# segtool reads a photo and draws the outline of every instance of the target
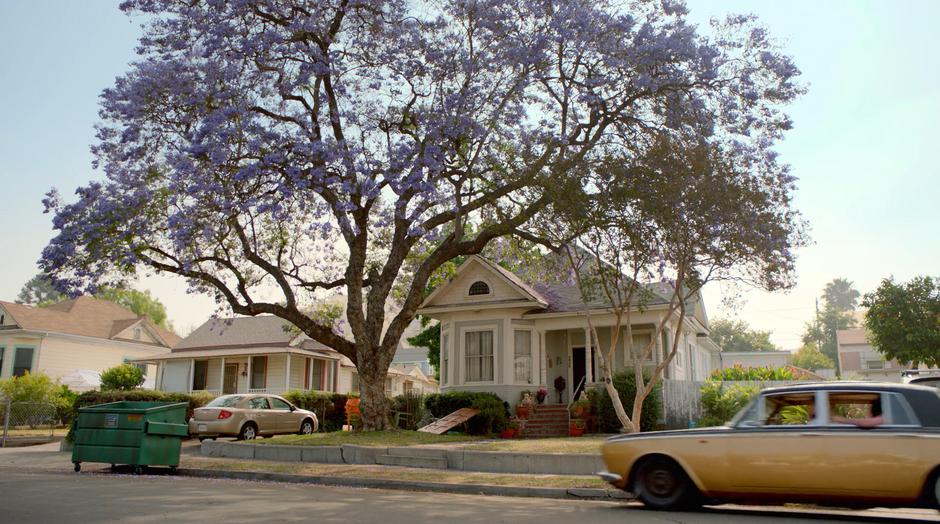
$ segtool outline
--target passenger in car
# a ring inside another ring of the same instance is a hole
[[[832,416],[831,421],[839,423],[845,423],[852,424],[864,429],[868,429],[876,427],[885,423],[880,398],[876,398],[871,404],[869,417],[859,418],[849,418],[838,416]]]

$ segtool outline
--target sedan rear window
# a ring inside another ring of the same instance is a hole
[[[229,395],[227,396],[221,396],[213,400],[206,405],[206,407],[233,407],[241,401],[245,397],[241,395]]]

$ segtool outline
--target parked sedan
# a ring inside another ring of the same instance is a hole
[[[599,475],[618,488],[633,492],[647,506],[658,509],[694,507],[704,503],[740,502],[757,503],[803,502],[844,506],[908,506],[940,508],[940,389],[925,386],[871,383],[835,382],[787,386],[764,390],[725,427],[612,436],[601,449],[607,470]]]
[[[279,396],[263,394],[238,394],[220,396],[203,407],[195,409],[194,415],[189,422],[189,432],[202,440],[224,436],[234,436],[242,440],[250,440],[260,436],[268,436],[293,433],[310,434],[317,430],[318,422],[316,415],[312,412],[298,408]]]

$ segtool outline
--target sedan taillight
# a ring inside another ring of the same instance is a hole
[[[232,416],[232,412],[224,409],[219,411],[218,418],[220,420],[222,420],[230,418]]]

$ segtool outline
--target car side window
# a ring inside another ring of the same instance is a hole
[[[250,398],[248,405],[249,409],[269,409],[268,400],[263,397],[256,397],[251,399]]]
[[[853,425],[860,428],[868,429],[891,423],[885,411],[886,402],[890,402],[890,395],[884,395],[878,391],[830,391],[828,395],[829,403],[829,421],[833,424],[844,424]]]
[[[290,410],[290,405],[286,402],[280,399],[276,398],[270,398],[271,406],[272,404],[272,409],[279,410]]]
[[[891,425],[912,426],[920,426],[920,423],[912,409],[905,398],[901,395],[896,393],[891,393],[883,396],[887,400],[888,408],[887,412],[888,418],[886,423]]]
[[[815,408],[815,393],[788,393],[787,394],[771,395],[765,396],[761,424],[767,426],[795,426],[814,424]]]

